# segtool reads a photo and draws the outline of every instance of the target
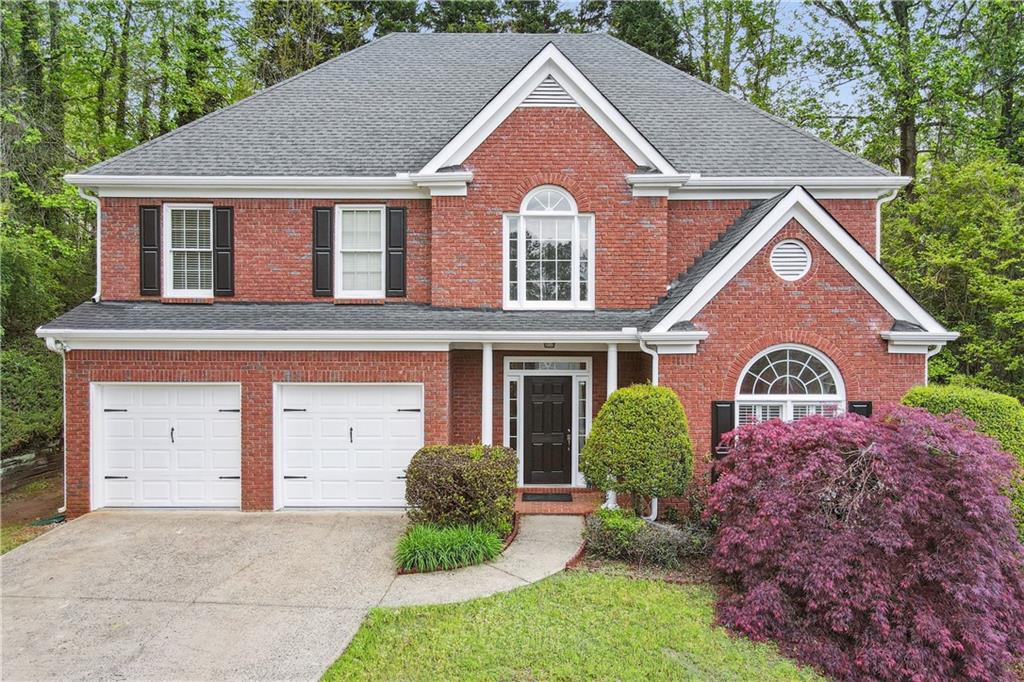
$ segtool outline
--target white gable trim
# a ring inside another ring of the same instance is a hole
[[[422,169],[420,173],[437,173],[439,169],[463,163],[470,155],[535,89],[545,79],[550,76],[573,98],[636,164],[654,167],[661,173],[675,174],[673,167],[570,61],[561,51],[549,43],[500,91]]]
[[[814,237],[894,319],[909,321],[918,324],[927,332],[933,334],[945,334],[949,333],[902,288],[861,245],[840,226],[831,215],[819,205],[803,187],[794,187],[727,256],[713,268],[654,328],[652,332],[665,332],[680,321],[691,321],[738,272],[793,218],[797,219],[806,231]]]

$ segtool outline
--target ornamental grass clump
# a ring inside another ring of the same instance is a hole
[[[1006,498],[998,493],[1011,477],[1013,460],[990,438],[972,431],[970,422],[957,415],[937,416],[920,409],[893,407],[868,420],[853,414],[835,418],[811,417],[792,423],[772,421],[738,429],[735,446],[721,464],[720,477],[710,492],[707,513],[720,521],[712,562],[729,587],[718,607],[719,619],[726,625],[755,639],[774,639],[783,650],[841,680],[1005,680],[1014,658],[1024,655],[1024,552],[1017,538]]]
[[[427,572],[452,569],[482,563],[499,555],[503,548],[503,541],[496,533],[478,524],[449,526],[445,527],[432,524],[415,524],[409,528],[406,534],[400,541],[396,551],[396,561],[400,568],[407,571]]]

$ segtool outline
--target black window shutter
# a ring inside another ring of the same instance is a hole
[[[387,214],[386,297],[406,297],[406,209],[388,207]]]
[[[318,207],[313,209],[312,262],[313,284],[313,296],[327,297],[333,295],[333,208]]]
[[[735,428],[735,403],[731,401],[713,401],[712,406],[712,450],[713,458],[719,459],[727,453],[728,447],[721,444],[722,436]]]
[[[233,207],[214,207],[214,216],[213,245],[214,266],[214,296],[234,296],[233,276],[234,272],[233,242]]]
[[[870,417],[872,413],[872,401],[850,401],[848,404],[848,412],[860,415],[866,417]]]
[[[159,296],[161,292],[160,279],[160,206],[139,206],[140,278],[140,295],[147,296]]]

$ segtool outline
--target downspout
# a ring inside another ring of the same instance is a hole
[[[880,262],[881,258],[881,209],[883,204],[892,201],[898,195],[899,189],[897,188],[888,194],[879,198],[876,204],[876,236],[875,243],[876,261]]]
[[[99,302],[101,295],[101,220],[102,216],[101,203],[99,198],[86,193],[82,187],[77,188],[78,195],[95,205],[96,219],[95,235],[96,241],[96,289],[92,298],[93,302]]]
[[[637,335],[641,350],[651,356],[652,360],[652,385],[656,386],[659,385],[659,356],[656,350],[650,348],[639,333]],[[658,513],[658,497],[652,497],[650,505],[650,515],[642,517],[645,521],[652,522],[656,520]]]
[[[935,344],[934,347],[930,346],[925,355],[925,362],[924,385],[927,386],[929,381],[929,362],[930,358],[938,354],[944,348],[944,344]]]
[[[62,418],[63,480],[63,505],[56,511],[60,514],[66,513],[67,504],[67,423],[66,378],[66,352],[68,349],[65,343],[51,337],[45,337],[45,344],[47,349],[59,354],[62,360]]]

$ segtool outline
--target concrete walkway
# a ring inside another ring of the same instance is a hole
[[[511,590],[537,581],[563,570],[567,561],[577,552],[581,544],[582,516],[522,516],[520,522],[520,531],[516,538],[500,557],[486,564],[449,571],[397,576],[381,600],[380,606],[401,606],[458,602]]]

